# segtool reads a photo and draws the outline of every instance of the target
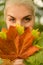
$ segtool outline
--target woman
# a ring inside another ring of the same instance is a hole
[[[7,0],[6,3],[4,12],[6,24],[7,24],[7,28],[9,28],[11,26],[9,25],[16,26],[16,24],[18,24],[25,27],[25,28],[28,27],[31,29],[33,28],[34,24],[34,17],[35,19],[34,10],[34,6],[32,0],[20,0],[22,1],[18,0],[17,1],[15,0]]]
[[[32,0],[6,0],[5,8],[4,12],[4,16],[7,27],[8,30],[10,26],[16,26],[17,25],[24,26],[24,28],[27,28],[28,27],[32,30],[33,29],[35,16],[34,11],[34,6]],[[11,64],[16,65],[24,65],[23,60],[24,59],[17,59],[11,62],[13,63]]]

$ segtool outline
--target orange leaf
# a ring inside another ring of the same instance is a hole
[[[32,46],[24,52],[21,56],[21,57],[26,58],[32,55],[36,52],[39,51],[39,48],[35,46]]]
[[[16,27],[11,26],[7,31],[6,33],[7,37],[5,41],[5,39],[1,39],[0,37],[0,57],[6,59],[7,58],[11,60],[13,60],[19,58],[25,59],[26,58],[30,56],[36,52],[39,51],[39,48],[32,45],[32,44],[34,40],[34,38],[32,34],[31,35],[31,30],[28,28],[27,27],[22,35],[19,35],[16,29]]]
[[[16,36],[15,41],[14,39],[14,43],[16,47],[17,56],[19,52],[19,36]]]

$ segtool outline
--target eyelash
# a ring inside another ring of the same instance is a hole
[[[30,18],[24,18],[24,19],[26,23],[30,21],[32,19]]]
[[[25,18],[25,20],[29,20],[30,22],[31,18]]]
[[[13,18],[12,18],[8,21],[13,21],[14,23],[15,19]]]

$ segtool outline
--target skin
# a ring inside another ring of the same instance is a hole
[[[29,27],[31,29],[33,29],[34,23],[34,15],[30,6],[28,9],[25,5],[19,5],[21,6],[17,5],[11,5],[7,8],[6,15],[6,20],[7,28],[9,28],[12,24],[12,26],[16,26],[16,24],[23,26],[26,28]]]

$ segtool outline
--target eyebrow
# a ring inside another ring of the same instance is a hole
[[[28,16],[24,16],[23,19],[29,17],[33,16],[31,15],[26,15]]]
[[[29,17],[33,16],[31,15],[26,15],[28,16],[24,16],[23,19]],[[13,18],[16,18],[10,15],[7,15]]]
[[[17,19],[16,18],[10,15],[7,15],[13,18],[13,19]]]

